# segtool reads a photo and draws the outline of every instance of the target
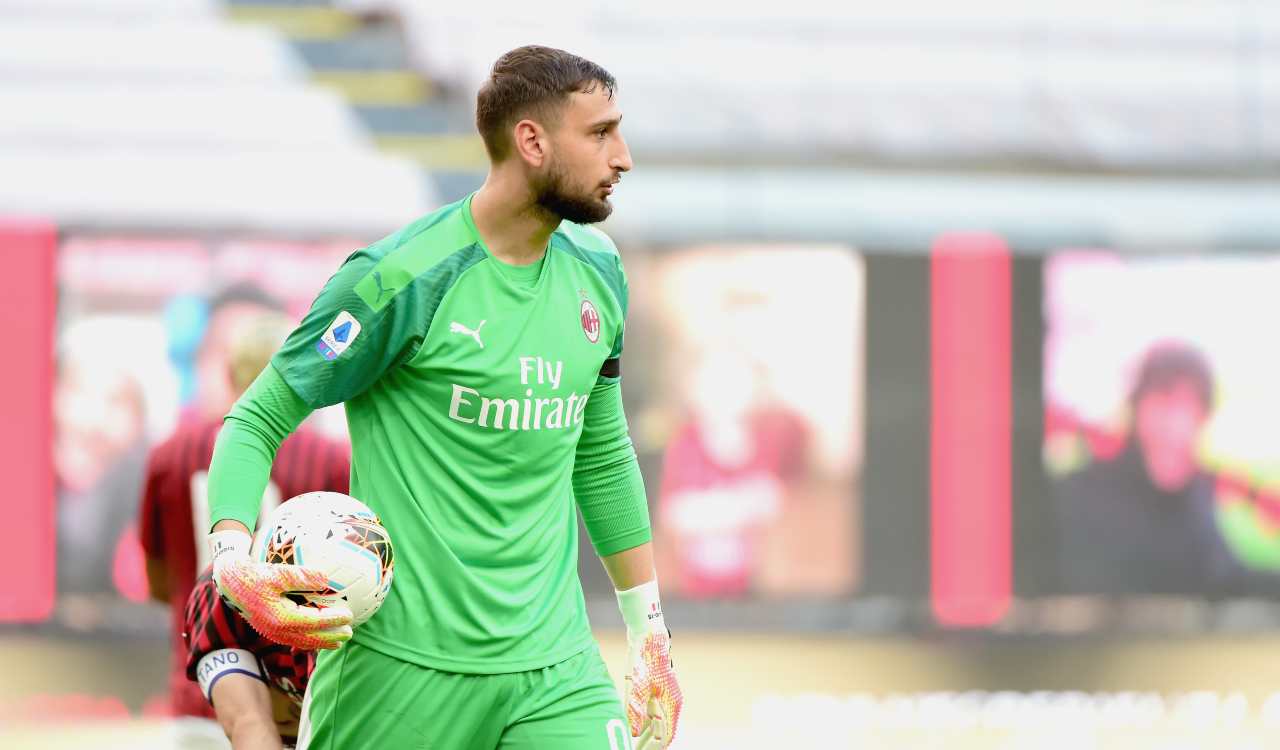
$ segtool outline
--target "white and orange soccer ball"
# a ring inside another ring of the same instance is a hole
[[[264,562],[299,565],[319,569],[327,575],[329,588],[325,591],[290,594],[299,603],[318,607],[344,603],[352,610],[354,627],[366,621],[382,606],[391,587],[394,568],[394,553],[390,536],[378,517],[362,502],[344,494],[332,492],[311,492],[289,499],[271,512],[256,534],[252,552],[253,559]]]

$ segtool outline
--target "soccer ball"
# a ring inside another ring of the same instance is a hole
[[[289,594],[299,604],[318,607],[345,602],[353,614],[353,627],[367,621],[379,608],[388,594],[393,578],[394,556],[390,536],[376,515],[360,501],[343,494],[332,492],[310,492],[295,497],[279,505],[267,518],[256,535],[252,552],[254,559],[262,562],[301,565],[325,571],[330,586],[326,591]]]

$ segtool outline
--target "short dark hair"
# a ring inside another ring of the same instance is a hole
[[[209,315],[212,315],[225,307],[235,304],[251,304],[282,313],[286,308],[281,301],[268,293],[256,284],[246,281],[238,281],[220,289],[208,300]]]
[[[553,124],[559,113],[559,109],[573,92],[592,93],[597,85],[602,85],[611,99],[617,86],[614,77],[600,65],[562,50],[538,45],[528,45],[507,52],[494,63],[489,76],[479,90],[476,107],[476,124],[491,161],[500,162],[508,156],[512,147],[507,130],[524,117],[533,116]]]
[[[1130,404],[1136,407],[1139,400],[1150,392],[1167,388],[1179,381],[1190,381],[1207,412],[1214,407],[1214,375],[1208,359],[1199,349],[1188,343],[1179,341],[1163,341],[1152,346],[1144,355],[1130,396]]]

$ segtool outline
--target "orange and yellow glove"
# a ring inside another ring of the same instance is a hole
[[[676,678],[670,655],[670,634],[664,621],[656,580],[627,590],[617,592],[619,604],[627,630],[629,648],[630,670],[625,679],[625,706],[636,750],[656,750],[668,747],[674,738],[683,702],[681,690]]]
[[[320,570],[301,566],[253,561],[250,555],[251,537],[242,531],[226,530],[211,533],[208,538],[213,566],[213,577],[223,598],[240,613],[251,626],[264,637],[275,642],[306,650],[337,648],[352,637],[352,611],[343,604],[321,607],[294,600],[289,594],[321,594],[329,589],[326,575]]]

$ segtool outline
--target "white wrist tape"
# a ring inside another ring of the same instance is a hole
[[[210,533],[207,538],[214,577],[217,581],[219,572],[226,563],[236,559],[248,559],[252,548],[252,537],[244,532],[236,530],[225,530]]]
[[[664,620],[659,598],[658,583],[654,580],[633,588],[616,592],[620,609],[629,634],[638,634],[656,632],[664,634],[668,632]]]
[[[212,703],[212,692],[215,684],[223,677],[230,674],[242,674],[266,682],[257,658],[249,651],[242,649],[221,649],[207,653],[197,664],[197,681],[206,699]]]

